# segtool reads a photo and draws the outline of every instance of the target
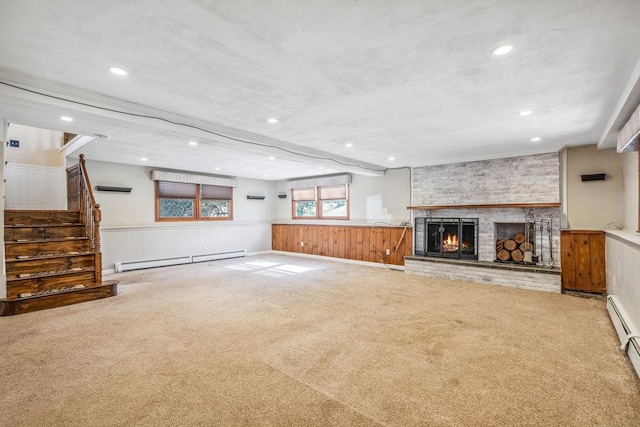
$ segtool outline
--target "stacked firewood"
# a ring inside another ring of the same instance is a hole
[[[501,238],[496,241],[496,255],[498,260],[503,261],[509,261],[522,262],[524,258],[524,251],[534,251],[534,244],[530,241],[526,241],[525,233],[518,233],[511,239],[507,239]]]

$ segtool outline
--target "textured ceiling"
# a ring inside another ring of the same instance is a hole
[[[238,0],[231,2],[172,0],[53,2],[23,0],[2,3],[0,14],[0,116],[19,124],[111,137],[91,142],[81,150],[91,159],[138,164],[142,155],[153,166],[265,179],[279,179],[345,171],[375,175],[389,167],[416,166],[556,151],[567,145],[596,144],[619,129],[612,127],[629,83],[636,84],[640,50],[640,0],[577,0],[528,2],[508,0],[446,1],[416,0],[395,1],[314,1]],[[490,50],[504,44],[514,45],[512,53],[497,57]],[[108,73],[113,64],[131,71],[125,79]],[[59,121],[62,113],[74,117],[72,124]],[[518,111],[533,110],[532,116],[520,117]],[[189,139],[201,142],[196,148],[186,145]],[[266,122],[270,116],[280,119],[275,125]],[[531,137],[543,138],[532,144]]]

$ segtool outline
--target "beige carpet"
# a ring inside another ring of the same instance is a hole
[[[414,277],[386,269],[281,255],[269,255],[118,274],[120,294],[115,298],[0,319],[0,426],[354,425],[484,425],[511,426],[516,425],[637,426],[640,419],[640,383],[622,352],[605,308],[604,301],[466,283]]]

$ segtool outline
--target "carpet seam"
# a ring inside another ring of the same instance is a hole
[[[264,360],[260,360],[261,362],[286,375],[293,380],[310,388],[332,400],[339,403],[344,406],[349,408],[369,420],[372,421],[378,425],[385,427],[389,427],[389,425],[377,420],[346,403],[308,383],[288,372]]]

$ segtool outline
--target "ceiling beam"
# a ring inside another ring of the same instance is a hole
[[[636,65],[606,126],[597,144],[598,149],[613,148],[617,146],[617,137],[620,131],[640,103],[640,60]]]
[[[346,172],[369,176],[383,176],[386,168],[354,159],[241,130],[198,119],[177,114],[103,95],[0,68],[0,94],[39,104],[62,107],[73,111],[145,127],[172,132],[176,132],[196,138],[205,138],[230,145],[242,150],[268,154],[276,151],[280,153],[280,157],[292,160],[311,160],[316,164]]]

